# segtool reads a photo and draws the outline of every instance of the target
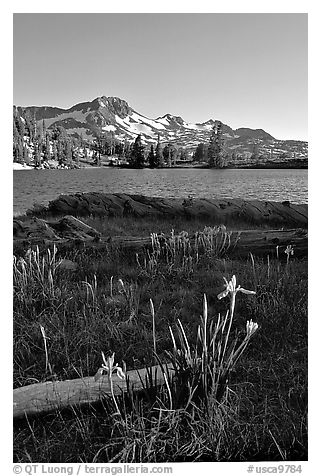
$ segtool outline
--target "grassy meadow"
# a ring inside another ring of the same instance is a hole
[[[175,230],[181,237],[165,250],[159,249],[156,236],[152,251],[98,250],[42,249],[30,252],[20,249],[14,258],[14,330],[13,343],[15,387],[56,379],[63,380],[94,375],[102,365],[102,352],[107,356],[115,355],[115,360],[122,369],[137,369],[159,362],[176,362],[180,371],[178,384],[174,380],[161,388],[147,386],[142,394],[104,401],[99,404],[68,409],[43,416],[16,421],[14,425],[14,462],[129,462],[254,461],[307,460],[307,292],[308,274],[306,258],[298,259],[295,254],[260,258],[251,255],[241,260],[224,258],[219,247],[207,242],[198,253],[191,249],[187,235],[212,224],[203,222],[178,220],[101,219],[87,218],[85,222],[108,236],[123,235],[141,236]],[[234,274],[241,287],[256,294],[228,291],[228,284]],[[77,270],[67,269],[62,260],[70,260],[77,265]],[[235,307],[230,311],[233,295]],[[251,322],[259,326],[252,330]],[[218,297],[225,290],[227,296]],[[235,355],[241,345],[240,355]]]

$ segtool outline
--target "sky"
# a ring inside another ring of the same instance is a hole
[[[67,108],[84,101],[90,101],[99,96],[116,96],[126,100],[134,110],[152,119],[168,113],[181,116],[186,122],[204,122],[211,118],[220,120],[235,129],[241,127],[262,128],[278,139],[308,139],[308,15],[303,13],[230,13],[226,14],[210,13],[175,14],[107,13],[58,13],[14,13],[13,18],[13,104],[22,106],[45,105]]]

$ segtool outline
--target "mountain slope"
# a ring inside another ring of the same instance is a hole
[[[179,147],[184,147],[188,149],[195,149],[198,143],[202,142],[207,143],[214,123],[213,118],[203,123],[187,123],[182,117],[169,114],[153,119],[147,117],[131,108],[125,100],[119,98],[102,96],[97,98],[90,102],[85,102],[77,104],[68,109],[45,106],[41,107],[31,106],[24,109],[34,116],[40,125],[44,120],[46,128],[52,129],[57,126],[63,126],[68,134],[88,140],[92,140],[96,136],[103,133],[113,134],[116,139],[132,141],[141,133],[143,144],[156,143],[158,135],[162,143],[174,143]],[[235,130],[224,124],[222,128],[225,147],[227,152],[249,157],[254,154],[261,155],[268,157],[274,154],[283,154],[293,157],[300,158],[307,157],[307,143],[300,141],[281,141],[276,139],[262,129],[239,128]]]

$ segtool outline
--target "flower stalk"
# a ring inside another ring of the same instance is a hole
[[[240,285],[236,286],[236,277],[234,274],[229,282],[224,276],[223,278],[225,282],[225,288],[222,292],[217,295],[218,299],[221,299],[225,297],[229,296],[230,302],[230,316],[229,325],[226,337],[224,346],[223,355],[225,354],[227,343],[229,339],[229,336],[234,316],[235,305],[236,299],[236,294],[239,292],[246,294],[253,295],[257,292],[244,289]]]
[[[115,371],[118,377],[122,380],[126,378],[125,373],[121,367],[114,363],[115,352],[111,357],[106,358],[103,352],[101,352],[102,356],[103,363],[94,376],[94,380],[97,381],[100,379],[104,372],[106,372],[109,380],[112,398],[118,415],[120,412],[114,393],[112,375]]]

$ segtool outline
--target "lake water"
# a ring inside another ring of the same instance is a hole
[[[167,197],[236,198],[278,201],[288,200],[293,203],[308,203],[308,170],[286,169],[228,169],[224,170],[210,169],[163,169],[159,170],[147,169],[140,170],[108,168],[91,168],[75,170],[25,170],[13,172],[13,206],[15,215],[23,212],[32,207],[34,203],[47,203],[62,194],[93,191],[109,193],[117,193],[140,194],[150,196]]]

